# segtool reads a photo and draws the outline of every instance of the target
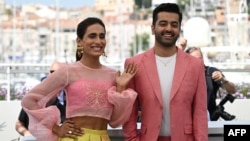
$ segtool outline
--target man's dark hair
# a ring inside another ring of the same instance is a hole
[[[181,23],[182,19],[182,13],[181,13],[178,5],[174,3],[162,3],[153,10],[153,18],[152,25],[156,25],[155,24],[157,20],[157,17],[158,13],[163,12],[168,12],[175,13],[179,15],[179,23]]]

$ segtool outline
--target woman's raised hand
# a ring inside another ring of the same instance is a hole
[[[116,77],[117,91],[120,92],[121,92],[126,89],[127,85],[130,81],[135,75],[137,71],[136,65],[133,63],[128,64],[126,65],[123,73],[121,75],[120,71],[118,71]]]

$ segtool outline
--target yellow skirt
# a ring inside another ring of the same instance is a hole
[[[84,133],[82,136],[79,136],[75,139],[70,138],[66,137],[62,138],[59,138],[58,141],[110,141],[110,138],[109,138],[107,130],[95,130],[83,128],[82,129]]]

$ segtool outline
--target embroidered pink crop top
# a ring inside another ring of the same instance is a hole
[[[76,62],[74,63],[65,65],[58,70],[51,74],[42,82],[29,91],[22,100],[22,105],[24,109],[27,113],[29,117],[29,129],[32,134],[40,141],[39,139],[49,141],[53,141],[57,140],[57,136],[52,133],[52,128],[55,124],[59,124],[60,120],[60,115],[59,111],[56,106],[52,106],[46,107],[46,103],[54,96],[59,93],[60,90],[65,89],[66,93],[66,99],[67,103],[66,108],[66,116],[67,118],[79,116],[90,116],[103,118],[108,120],[111,127],[116,127],[124,123],[128,118],[131,112],[133,104],[137,95],[137,93],[131,89],[127,89],[121,93],[117,93],[116,90],[115,83],[116,71],[110,68],[104,66],[100,69],[92,69],[85,66],[80,62]]]

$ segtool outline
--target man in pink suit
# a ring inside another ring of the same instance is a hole
[[[126,64],[132,62],[137,63],[138,71],[134,78],[131,82],[129,86],[139,93],[133,108],[130,118],[123,126],[123,132],[126,141],[208,141],[208,135],[207,108],[206,84],[205,82],[204,65],[202,61],[185,53],[176,46],[176,42],[179,37],[181,25],[182,16],[177,5],[172,3],[164,3],[155,8],[153,12],[153,20],[151,28],[153,36],[155,35],[154,47],[145,52],[126,60]],[[137,125],[136,121],[139,107],[141,108],[141,129],[137,129]]]

